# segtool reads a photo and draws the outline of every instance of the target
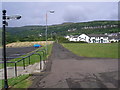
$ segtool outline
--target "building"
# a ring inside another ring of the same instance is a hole
[[[76,41],[74,42],[79,41],[83,41],[89,43],[110,43],[109,38],[107,35],[101,34],[87,34],[89,35],[85,34],[82,34],[78,36],[71,36],[67,37],[69,36],[65,37],[66,38],[70,41]]]
[[[89,37],[89,42],[87,43],[109,43],[109,37],[107,35],[101,34],[92,34],[88,35]]]
[[[71,37],[67,40],[72,41],[78,41],[78,35],[74,35],[76,36],[69,36]]]
[[[112,42],[110,43],[115,42],[120,42],[120,35],[116,36],[109,36],[109,42]]]

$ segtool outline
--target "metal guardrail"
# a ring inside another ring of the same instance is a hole
[[[30,66],[31,62],[31,58],[30,57],[33,55],[38,55],[40,60],[40,71],[42,68],[42,64],[41,60],[42,62],[42,58],[41,54],[37,53],[38,52],[40,51],[40,53],[41,51],[44,59],[46,55],[47,57],[46,53],[47,54],[45,49],[39,49],[41,50],[37,50],[24,57],[20,57],[18,58],[22,58],[16,61],[7,61],[7,63],[14,63],[15,76],[17,77],[17,63],[23,61],[23,68],[25,71],[25,66],[26,68],[25,63],[25,59],[28,58],[30,58],[27,60],[29,60],[28,63]],[[5,62],[0,62],[0,63],[4,63]],[[45,64],[45,59],[44,62]]]

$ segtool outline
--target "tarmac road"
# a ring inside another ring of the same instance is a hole
[[[118,86],[118,60],[116,59],[95,58],[93,58],[81,57],[74,54],[68,50],[63,47],[62,45],[55,43],[53,47],[53,49],[51,57],[49,57],[48,61],[47,66],[44,72],[40,74],[33,74],[31,78],[31,79],[33,82],[30,88],[36,88],[35,90],[39,89],[40,88],[67,88],[71,89],[76,88],[117,88]]]

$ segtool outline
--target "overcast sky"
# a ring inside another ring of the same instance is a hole
[[[19,20],[10,20],[9,22],[9,26],[17,26],[34,25],[45,25],[45,15],[47,11],[52,10],[56,11],[55,12],[54,14],[51,14],[48,12],[48,23],[49,25],[56,24],[60,24],[66,22],[84,22],[98,20],[118,20],[118,3],[116,2],[73,2],[75,3],[71,2],[6,2],[2,3],[2,9],[6,9],[7,11],[7,15],[20,15],[23,17]]]

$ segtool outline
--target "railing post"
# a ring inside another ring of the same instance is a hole
[[[17,78],[17,65],[15,61],[15,75]]]
[[[30,64],[30,55],[29,57],[29,66]]]
[[[42,70],[42,61],[41,63],[42,59],[41,61],[41,55],[39,53],[40,59],[40,70]]]
[[[44,51],[46,50],[41,50],[43,51],[39,50],[40,51],[42,52],[43,57],[42,57],[45,64],[45,52]]]
[[[45,52],[45,56],[47,56],[47,54],[46,50],[44,50]]]
[[[43,51],[42,50],[43,54],[43,60],[45,64],[45,52]]]
[[[25,69],[25,61],[23,57],[23,69]]]
[[[47,59],[47,56],[48,54],[45,50],[45,59]]]
[[[45,52],[41,51],[43,56],[43,60],[44,58],[44,53]]]

